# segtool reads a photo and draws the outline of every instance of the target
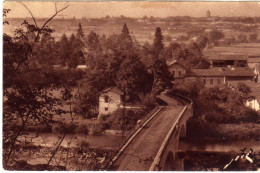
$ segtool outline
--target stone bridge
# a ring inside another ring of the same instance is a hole
[[[167,106],[161,106],[158,111],[147,120],[129,139],[122,147],[107,166],[106,170],[131,171],[154,171],[167,170],[165,171],[174,170],[184,170],[184,165],[183,152],[179,150],[179,139],[186,136],[186,123],[189,118],[193,115],[192,106],[192,102],[188,99],[177,95],[173,96],[163,94],[158,97],[169,105]]]

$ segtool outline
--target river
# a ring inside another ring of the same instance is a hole
[[[200,151],[219,152],[238,152],[242,149],[246,147],[248,151],[251,147],[255,152],[259,152],[260,150],[260,142],[253,139],[251,140],[239,140],[235,141],[217,140],[203,139],[199,139],[197,140],[186,140],[180,141],[179,145],[179,149],[185,151]]]

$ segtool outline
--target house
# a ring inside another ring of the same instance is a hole
[[[253,69],[255,74],[256,74],[255,78],[255,82],[260,83],[260,56],[249,56],[248,61],[248,66]]]
[[[257,111],[259,111],[260,109],[260,98],[254,98],[256,99],[249,100],[246,102],[246,106],[247,106]]]
[[[206,87],[211,87],[218,86],[229,85],[229,82],[238,82],[253,81],[255,74],[251,68],[241,67],[214,67],[216,68],[204,69],[193,69],[189,72],[188,76],[192,78],[197,78],[201,79]]]
[[[210,49],[204,49],[203,51],[204,55],[208,58],[212,65],[212,67],[216,67],[233,66],[237,62],[246,66],[248,65],[250,67],[249,63],[247,62],[251,60],[249,59],[258,59],[259,61],[260,53],[260,44],[258,43],[238,43],[240,44],[236,44],[228,46],[222,46],[214,47]]]
[[[257,111],[259,111],[260,109],[260,84],[258,83],[256,83],[252,81],[247,81],[242,83],[246,84],[249,87],[251,91],[251,95],[255,97],[252,99],[247,100],[245,104],[249,107]],[[234,88],[237,87],[238,84],[242,82],[236,82],[234,81],[229,83],[230,87]]]
[[[253,109],[257,111],[260,111],[260,83],[250,82],[249,82],[245,83],[245,84],[250,87],[252,93],[250,94],[256,98],[251,100],[248,100],[246,103],[247,106],[252,108]]]
[[[101,115],[106,115],[113,112],[119,108],[122,104],[124,99],[124,94],[121,90],[116,87],[112,87],[114,88],[109,88],[105,90],[100,94],[99,99],[99,119]]]
[[[186,68],[175,60],[169,63],[168,64],[168,69],[171,73],[173,76],[175,80],[182,79],[185,77],[186,73]]]
[[[78,65],[76,68],[80,70],[85,70],[89,67],[86,65]]]
[[[246,55],[233,54],[225,53],[215,53],[217,54],[213,54],[207,57],[210,62],[212,67],[220,67],[235,66],[235,65],[237,62],[246,66],[247,66],[247,62],[248,58]]]

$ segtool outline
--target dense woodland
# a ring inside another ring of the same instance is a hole
[[[155,28],[153,44],[146,43],[142,45],[132,38],[126,23],[122,27],[122,32],[109,36],[99,35],[93,31],[87,34],[83,32],[82,25],[78,23],[77,32],[69,36],[64,34],[60,40],[55,40],[51,33],[55,32],[48,27],[48,19],[43,25],[39,26],[35,18],[32,23],[23,22],[20,29],[16,29],[13,36],[3,34],[3,156],[3,164],[5,169],[11,169],[17,162],[16,155],[22,150],[22,141],[18,138],[25,133],[27,125],[34,122],[51,130],[54,125],[60,127],[60,132],[64,134],[61,140],[73,129],[75,116],[82,115],[87,118],[91,118],[97,116],[98,96],[104,89],[115,86],[121,89],[131,102],[140,101],[146,108],[151,109],[155,103],[156,96],[165,89],[172,88],[172,77],[167,68],[166,62],[175,59],[184,65],[187,69],[196,68],[209,68],[209,63],[202,53],[203,49],[224,37],[223,32],[215,30],[207,34],[202,34],[198,40],[187,44],[172,42],[169,46],[164,45],[164,38],[160,27]],[[249,97],[250,92],[245,85],[240,87],[238,91],[222,90],[218,88],[206,89],[195,82],[177,84],[172,91],[185,94],[194,100],[198,109],[195,118],[208,122],[229,122],[237,119],[235,114],[239,113],[239,118],[244,116],[248,111],[243,106],[244,101]],[[72,90],[84,88],[77,100],[76,109],[65,110],[62,106],[74,104]],[[215,114],[204,112],[205,100],[211,100],[210,105]],[[54,116],[72,116],[69,123],[55,119]],[[48,164],[50,164],[59,146],[51,152]],[[77,69],[77,65],[87,65],[86,71]],[[131,120],[127,119],[127,123],[135,123],[137,118]],[[4,18],[8,14],[9,10],[4,9]],[[7,20],[3,25],[9,25]],[[128,117],[133,117],[130,111]],[[232,115],[226,120],[226,115]],[[60,11],[56,11],[54,18]],[[251,119],[245,121],[253,121],[255,117]],[[237,121],[243,121],[243,117]],[[190,32],[190,36],[195,34]],[[239,110],[234,110],[235,106]]]

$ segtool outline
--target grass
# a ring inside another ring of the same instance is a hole
[[[226,138],[233,139],[250,139],[255,138],[253,139],[259,140],[259,135],[260,135],[259,131],[260,127],[260,124],[252,123],[247,123],[243,124],[222,124],[216,125],[216,130],[221,136],[225,136]]]

